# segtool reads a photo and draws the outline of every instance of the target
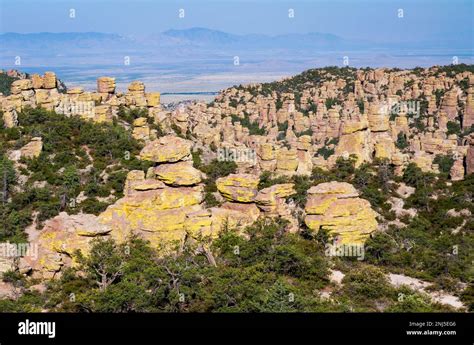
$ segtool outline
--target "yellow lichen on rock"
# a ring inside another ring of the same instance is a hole
[[[285,184],[279,184],[260,190],[255,200],[255,201],[259,208],[269,213],[275,213],[278,211],[278,207],[284,204],[284,198],[288,197],[296,193],[294,189],[294,183],[287,183]]]
[[[193,167],[191,162],[180,162],[173,164],[162,164],[155,168],[154,171],[156,175],[156,178],[160,180],[169,185],[180,186],[186,186],[198,184],[202,181],[202,173],[198,170]]]
[[[257,187],[259,183],[259,177],[255,175],[247,174],[230,174],[229,176],[223,177],[216,180],[216,185],[218,190],[227,200],[241,202],[246,203],[253,202],[257,194]]]
[[[366,200],[359,198],[357,192],[353,186],[347,183],[333,182],[328,183],[323,183],[311,188],[308,192],[308,200],[305,209],[306,213],[305,222],[310,229],[317,232],[322,229],[328,230],[331,235],[337,236],[340,244],[357,244],[364,243],[370,234],[377,229],[376,213],[372,209],[370,203]]]
[[[158,92],[155,92],[151,93],[146,93],[145,95],[148,107],[158,107],[160,104],[160,93]]]
[[[140,153],[140,159],[158,163],[171,162],[177,162],[181,160],[185,160],[189,159],[191,152],[191,148],[192,144],[189,140],[183,139],[179,137],[169,135],[160,138],[149,143],[144,147]]]
[[[277,157],[276,167],[278,172],[285,174],[292,173],[294,173],[298,167],[298,160],[297,153],[296,149],[292,149],[288,150],[287,148],[283,148],[278,152]]]
[[[371,160],[371,152],[369,140],[369,135],[368,131],[359,131],[341,136],[338,144],[335,149],[335,156],[349,156],[353,154],[358,158],[355,163],[357,167],[364,162]]]

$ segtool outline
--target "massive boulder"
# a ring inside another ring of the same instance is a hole
[[[112,229],[112,237],[119,241],[124,241],[131,233],[135,233],[148,240],[156,247],[165,247],[176,242],[182,242],[185,238],[187,230],[186,223],[188,216],[203,209],[199,206],[203,199],[202,187],[184,187],[174,188],[166,186],[160,181],[155,184],[153,179],[144,179],[141,184],[136,179],[131,185],[132,192],[109,207],[99,217],[100,222],[109,225]]]
[[[245,203],[253,202],[257,194],[257,189],[259,182],[259,177],[255,175],[247,174],[231,174],[227,176],[217,179],[216,184],[218,190],[227,200]]]
[[[181,160],[190,160],[192,142],[188,140],[178,137],[169,135],[160,138],[149,143],[144,147],[140,153],[140,159],[158,163],[173,162],[177,162]]]
[[[69,215],[63,212],[57,216],[45,222],[43,229],[39,233],[37,230],[29,228],[27,232],[30,240],[30,244],[35,250],[36,255],[28,255],[23,257],[21,261],[21,268],[25,270],[32,269],[34,274],[38,274],[44,277],[52,277],[60,271],[63,266],[70,266],[74,264],[75,260],[75,252],[79,250],[84,253],[88,253],[90,240],[95,237],[107,235],[111,230],[109,226],[100,222],[96,216],[88,214]]]
[[[107,77],[99,77],[97,80],[97,91],[100,93],[109,93],[111,94],[115,92],[115,78]]]
[[[337,236],[340,244],[359,244],[364,243],[371,233],[377,229],[376,213],[372,209],[370,203],[366,200],[359,198],[357,190],[352,185],[342,182],[327,182],[313,187],[308,190],[308,198],[305,210],[307,214],[305,221],[306,225],[312,230],[316,232],[322,229],[329,231],[330,235]]]
[[[43,82],[43,88],[46,89],[52,89],[56,88],[57,84],[57,80],[56,75],[54,72],[46,72],[44,73]]]
[[[154,171],[156,178],[165,183],[169,185],[178,186],[186,186],[195,185],[201,182],[203,174],[192,166],[192,161],[186,162],[179,162],[172,164],[162,164],[155,168]]]
[[[286,209],[285,197],[286,198],[296,193],[294,189],[294,183],[287,183],[285,184],[279,184],[260,190],[255,200],[258,207],[267,213],[272,214],[278,214],[284,212]]]

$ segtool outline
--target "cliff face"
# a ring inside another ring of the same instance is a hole
[[[134,138],[144,143],[138,159],[151,163],[151,169],[129,171],[125,182],[124,196],[97,216],[85,214],[71,215],[64,213],[47,221],[39,235],[31,232],[30,237],[40,248],[38,260],[25,260],[22,265],[46,276],[54,275],[62,266],[74,264],[74,254],[77,249],[86,252],[91,239],[98,236],[110,236],[122,242],[133,232],[149,240],[155,246],[170,250],[186,240],[209,236],[212,240],[225,227],[242,228],[253,223],[260,217],[279,217],[290,221],[286,231],[301,232],[300,215],[311,232],[326,230],[343,244],[362,244],[378,228],[377,213],[351,184],[339,182],[324,182],[306,188],[307,199],[303,208],[292,200],[299,186],[284,180],[294,176],[310,176],[315,168],[326,170],[336,167],[337,161],[353,159],[357,168],[374,161],[382,161],[393,168],[400,177],[408,165],[413,163],[426,172],[439,173],[439,156],[450,156],[454,160],[448,171],[452,181],[459,181],[474,171],[473,139],[467,135],[474,120],[474,75],[468,71],[452,75],[438,68],[411,71],[334,69],[316,70],[303,75],[303,81],[290,79],[268,84],[229,88],[223,91],[212,104],[198,103],[165,112],[160,105],[160,93],[146,91],[142,82],[132,82],[125,93],[116,93],[115,78],[102,77],[97,80],[97,92],[86,92],[78,88],[69,88],[65,94],[58,92],[58,82],[54,73],[49,72],[13,82],[10,96],[0,96],[4,125],[9,128],[18,126],[18,113],[27,107],[41,107],[68,116],[76,116],[98,123],[121,121],[120,112],[125,109],[147,112],[124,125]],[[193,154],[200,150],[205,160],[230,161],[237,163],[235,173],[215,179],[215,190],[210,190],[209,178],[193,164]],[[39,156],[43,148],[42,137],[35,137],[19,150],[10,152],[15,161]],[[261,175],[265,173],[283,179],[266,188],[260,188]],[[218,200],[218,205],[212,207],[204,201],[210,193]]]

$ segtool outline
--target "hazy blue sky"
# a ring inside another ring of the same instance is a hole
[[[238,34],[251,33],[275,34],[290,33],[317,32],[333,33],[343,37],[366,39],[373,41],[420,41],[441,38],[461,37],[472,40],[474,9],[473,0],[279,0],[116,0],[0,0],[1,21],[0,32],[80,32],[91,31],[129,34],[156,33],[172,28],[205,27]],[[295,18],[289,20],[287,11],[291,8],[295,10]],[[72,7],[76,12],[76,19],[69,18],[69,11]],[[178,12],[181,8],[185,10],[185,18],[179,19]],[[403,9],[405,18],[398,18],[398,9]]]

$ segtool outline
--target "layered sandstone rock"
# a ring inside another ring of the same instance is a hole
[[[11,93],[14,95],[19,94],[23,91],[31,90],[33,88],[33,84],[31,80],[25,79],[21,79],[13,82],[11,86]]]
[[[43,228],[39,233],[35,230],[29,233],[30,243],[36,250],[36,255],[28,255],[22,258],[22,266],[26,269],[30,269],[46,278],[54,276],[65,265],[70,266],[74,264],[75,256],[77,250],[87,253],[89,249],[89,243],[94,237],[107,235],[111,231],[110,227],[99,222],[96,216],[88,214],[69,215],[63,212],[57,216],[46,222]]]
[[[278,172],[284,174],[293,174],[297,170],[298,166],[298,158],[296,149],[289,149],[285,148],[280,149],[277,155],[276,166]]]
[[[328,230],[331,235],[338,237],[339,244],[351,244],[364,243],[370,234],[377,229],[376,213],[372,209],[368,201],[358,197],[359,194],[353,186],[347,183],[334,182],[320,184],[311,188],[308,192],[308,198],[305,210],[307,214],[305,221],[306,225],[312,230],[316,232],[322,229]]]
[[[15,109],[12,109],[8,111],[4,111],[3,116],[3,121],[6,128],[12,128],[18,125],[18,118],[17,113]]]
[[[474,124],[474,75],[471,75],[468,80],[469,80],[469,87],[467,93],[465,108],[465,112],[463,118],[463,129],[465,130],[471,128]]]
[[[148,119],[144,117],[140,117],[140,118],[135,119],[133,123],[133,130],[132,135],[135,139],[140,140],[149,140],[150,138],[150,128],[148,125]]]
[[[97,91],[100,93],[111,94],[115,92],[115,78],[107,77],[101,77],[97,79]]]
[[[203,174],[192,166],[192,162],[179,162],[174,164],[162,164],[154,169],[154,173],[156,174],[156,178],[165,183],[169,185],[178,186],[186,186],[195,185],[201,182]]]
[[[46,89],[52,89],[56,88],[57,84],[56,74],[53,72],[46,72],[44,73],[43,82],[43,88]]]
[[[147,106],[150,107],[159,107],[160,105],[160,93],[158,92],[154,92],[150,93],[146,93],[145,98],[146,96]]]
[[[257,194],[257,189],[259,182],[259,177],[255,175],[247,174],[231,174],[227,176],[217,179],[216,184],[218,190],[227,200],[231,201],[235,201],[245,203],[253,202]]]
[[[158,163],[169,162],[177,162],[181,160],[190,160],[192,142],[181,138],[170,135],[159,138],[149,143],[144,147],[140,153],[140,157],[142,160],[146,160]]]
[[[101,222],[110,225],[113,230],[111,235],[119,241],[124,241],[129,234],[133,231],[151,241],[152,245],[156,246],[169,244],[174,241],[183,241],[186,233],[185,221],[188,214],[200,210],[200,204],[203,198],[202,187],[181,187],[175,188],[167,187],[161,188],[157,184],[156,189],[138,190],[134,193],[121,199],[111,206],[103,213],[99,217]]]
[[[351,133],[342,135],[337,146],[335,150],[335,157],[347,157],[352,155],[356,155],[356,166],[358,166],[364,162],[371,160],[371,156],[372,148],[370,141],[369,132],[366,130],[360,130]]]
[[[294,189],[294,183],[288,183],[286,184],[279,184],[260,190],[255,200],[257,206],[265,212],[271,214],[278,214],[282,215],[286,211],[286,207],[285,198],[286,198],[296,193]]]
[[[459,181],[464,179],[465,172],[464,171],[464,166],[462,158],[457,160],[455,160],[453,165],[450,170],[450,177],[452,181]]]

